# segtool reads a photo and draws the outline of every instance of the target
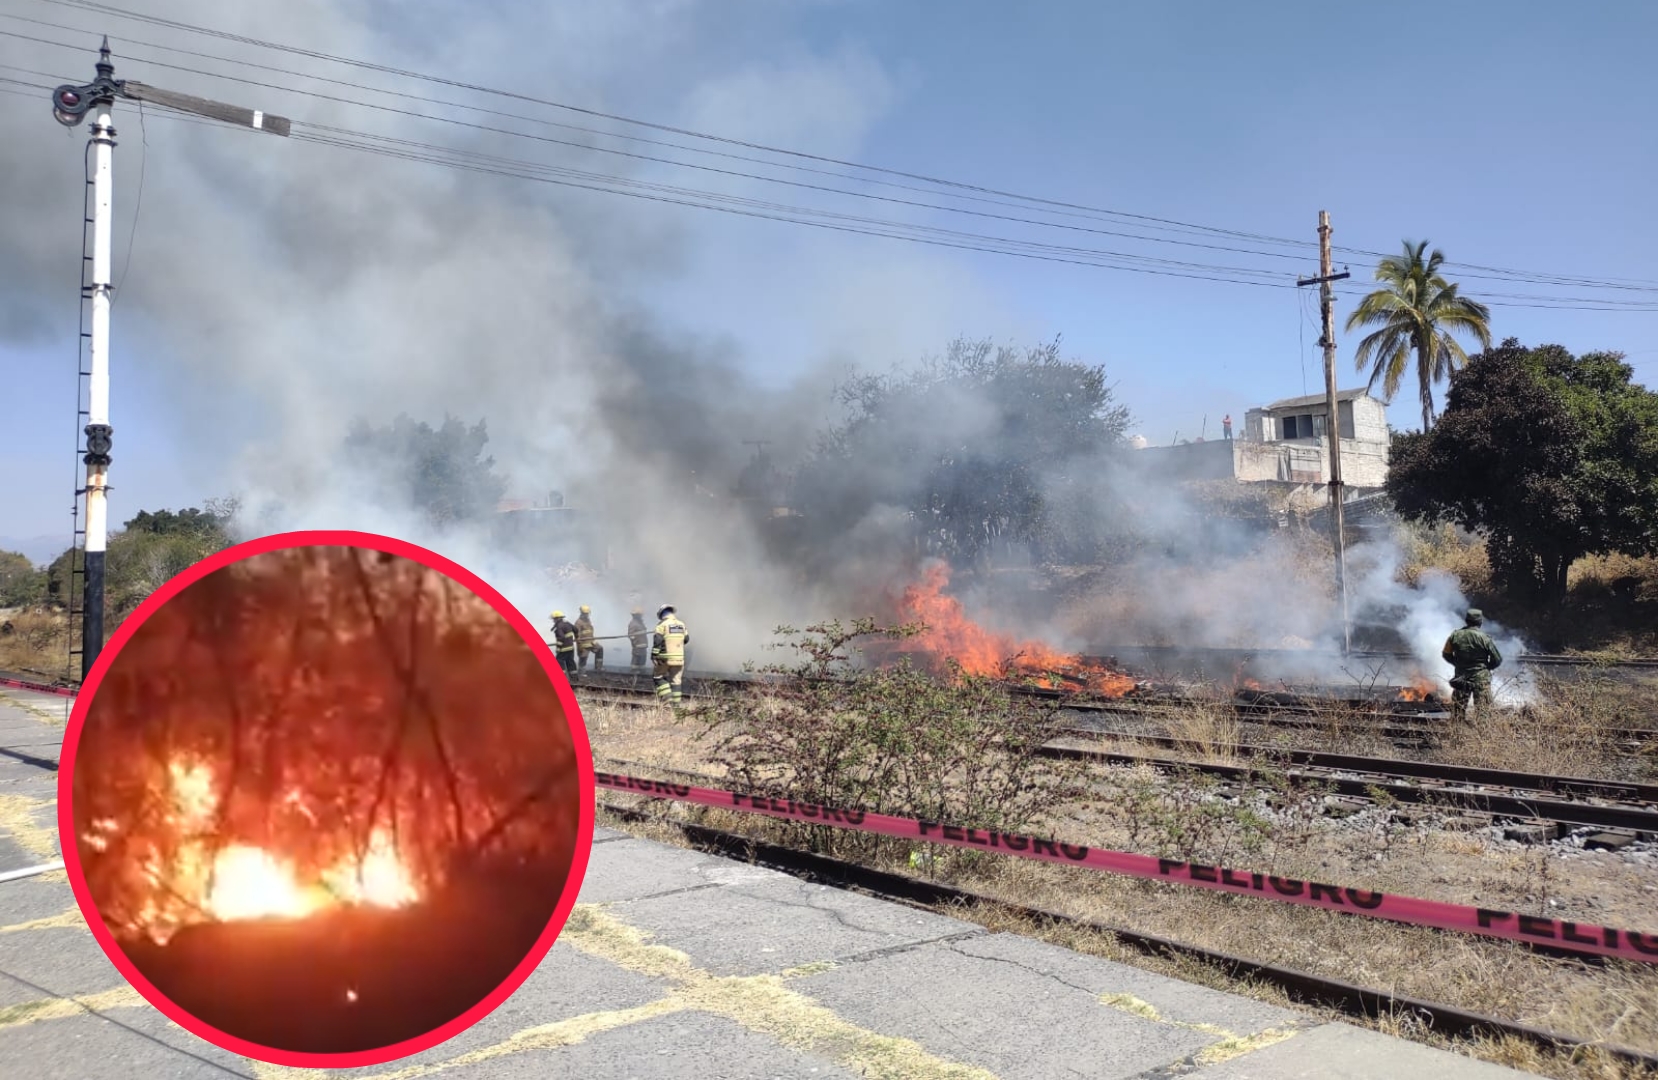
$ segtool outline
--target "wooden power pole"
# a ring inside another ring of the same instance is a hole
[[[1351,650],[1351,632],[1345,576],[1345,540],[1343,490],[1340,460],[1340,421],[1335,368],[1336,345],[1334,335],[1332,282],[1350,277],[1349,272],[1333,273],[1330,236],[1332,232],[1328,211],[1320,211],[1318,232],[1320,240],[1320,274],[1316,277],[1298,280],[1298,287],[1319,284],[1321,288],[1322,335],[1320,341],[1323,350],[1327,411],[1325,434],[1328,441],[1330,460],[1329,488],[1331,503],[1332,528],[1336,565],[1336,582],[1342,629],[1344,654]]]

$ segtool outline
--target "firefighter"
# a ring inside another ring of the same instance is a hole
[[[577,634],[578,650],[577,667],[578,671],[585,670],[589,655],[593,657],[593,672],[603,672],[604,662],[604,646],[596,641],[594,626],[591,617],[591,608],[583,604],[579,610],[579,616],[575,623]]]
[[[1470,698],[1478,711],[1488,707],[1491,700],[1491,673],[1504,662],[1492,637],[1482,629],[1483,612],[1471,607],[1465,614],[1465,624],[1449,636],[1442,649],[1442,658],[1453,666],[1454,674],[1450,684],[1453,690],[1452,709],[1453,719],[1459,721],[1465,719]]]
[[[652,654],[656,692],[660,698],[676,703],[682,700],[682,681],[685,658],[685,649],[690,640],[686,626],[678,617],[672,604],[664,604],[657,611],[659,622],[655,628]]]
[[[578,634],[576,627],[565,619],[564,613],[560,610],[555,610],[551,614],[555,653],[561,667],[569,678],[573,680],[577,676],[576,655]]]
[[[649,641],[649,632],[643,618],[643,609],[636,607],[631,610],[631,619],[627,629],[627,633],[632,652],[631,661],[633,669],[642,669],[646,666]]]

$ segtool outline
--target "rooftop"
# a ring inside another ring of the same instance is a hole
[[[1327,394],[1321,393],[1280,400],[1262,407],[1264,411],[1270,411],[1326,404]],[[1369,396],[1368,388],[1338,390],[1336,397],[1338,402],[1345,402]]]

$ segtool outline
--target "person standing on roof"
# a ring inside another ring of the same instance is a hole
[[[577,676],[576,656],[578,635],[576,627],[566,619],[562,610],[556,610],[551,613],[553,642],[557,659],[568,678],[572,680]]]
[[[1453,666],[1454,674],[1450,682],[1453,691],[1452,706],[1453,720],[1460,721],[1466,717],[1469,700],[1473,700],[1476,710],[1483,711],[1491,702],[1491,673],[1502,665],[1503,659],[1492,637],[1482,629],[1484,613],[1476,607],[1466,611],[1464,626],[1450,634],[1442,649],[1442,658]]]
[[[1222,419],[1223,435],[1225,440],[1231,441],[1233,437],[1232,428],[1232,419],[1228,413]]]
[[[649,631],[644,621],[642,608],[634,607],[631,612],[631,618],[627,629],[627,633],[632,651],[631,662],[634,669],[642,669],[646,666],[649,643]]]
[[[595,673],[602,672],[604,665],[604,646],[597,642],[594,626],[591,617],[591,607],[582,604],[575,625],[577,632],[578,650],[577,667],[578,671],[585,670],[589,655],[593,658],[594,664],[593,669]]]
[[[679,619],[672,604],[664,604],[657,612],[659,621],[655,629],[652,654],[656,692],[660,698],[676,703],[682,700],[682,682],[685,659],[685,649],[690,640],[687,628]]]

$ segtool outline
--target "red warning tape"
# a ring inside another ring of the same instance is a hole
[[[0,685],[13,688],[73,698],[77,696],[77,689],[9,677],[0,676]]]
[[[598,787],[653,797],[964,848],[991,850],[1014,856],[1079,866],[1145,879],[1169,881],[1217,891],[1252,896],[1410,924],[1547,945],[1561,949],[1658,964],[1658,935],[1456,904],[1096,848],[1018,834],[981,830],[861,811],[842,810],[819,805],[600,772],[594,775]]]

